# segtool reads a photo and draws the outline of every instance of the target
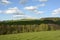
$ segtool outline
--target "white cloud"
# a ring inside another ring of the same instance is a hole
[[[47,2],[49,0],[38,0],[41,2]]]
[[[60,14],[60,8],[53,10],[52,14],[54,15],[59,14]]]
[[[11,2],[7,0],[1,0],[0,3],[6,5],[6,4],[10,4]]]
[[[19,15],[23,15],[23,12],[19,9],[16,7],[12,7],[14,8],[8,8],[8,9],[3,11],[3,13],[8,14],[12,14]]]
[[[38,11],[38,6],[27,6],[29,7],[25,7],[24,9],[31,12],[38,14],[45,13],[42,11]]]
[[[43,2],[42,4],[35,6],[28,6],[24,8],[24,9],[32,11],[38,9],[40,7],[44,7],[45,5]]]
[[[30,6],[23,8],[30,11],[33,11],[37,9],[37,7],[35,6]]]
[[[27,3],[28,0],[20,0],[20,4],[24,4]]]

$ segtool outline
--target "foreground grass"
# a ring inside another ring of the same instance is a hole
[[[42,32],[34,32],[26,33],[14,34],[4,35],[0,35],[0,40],[60,40],[60,31],[44,31]]]

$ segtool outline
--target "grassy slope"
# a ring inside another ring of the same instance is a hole
[[[4,35],[0,35],[0,40],[60,40],[60,31],[44,31],[42,32],[34,32],[26,33],[14,34]]]

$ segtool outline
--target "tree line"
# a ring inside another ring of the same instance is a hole
[[[4,34],[2,35],[6,34],[10,34],[19,33],[31,32],[35,32],[46,31],[59,30],[60,30],[60,20],[55,21],[53,20],[32,20],[28,21],[4,21],[0,22],[0,35]]]

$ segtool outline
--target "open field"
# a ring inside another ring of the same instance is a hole
[[[0,40],[60,40],[60,31],[43,31],[41,32],[35,32],[23,33],[14,34],[4,35],[0,35]]]

